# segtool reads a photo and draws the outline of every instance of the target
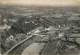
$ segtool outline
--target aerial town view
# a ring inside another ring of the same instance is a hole
[[[0,55],[80,55],[80,7],[78,6],[72,7],[74,6],[70,7],[60,7],[44,6],[20,6],[16,5],[18,6],[8,5],[0,5]]]

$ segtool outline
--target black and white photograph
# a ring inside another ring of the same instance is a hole
[[[0,55],[80,55],[80,0],[0,0]]]

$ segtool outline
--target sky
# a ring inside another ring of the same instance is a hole
[[[7,4],[12,5],[10,4],[16,5],[14,4],[19,5],[33,5],[46,6],[80,6],[80,0],[0,0],[0,4]]]

